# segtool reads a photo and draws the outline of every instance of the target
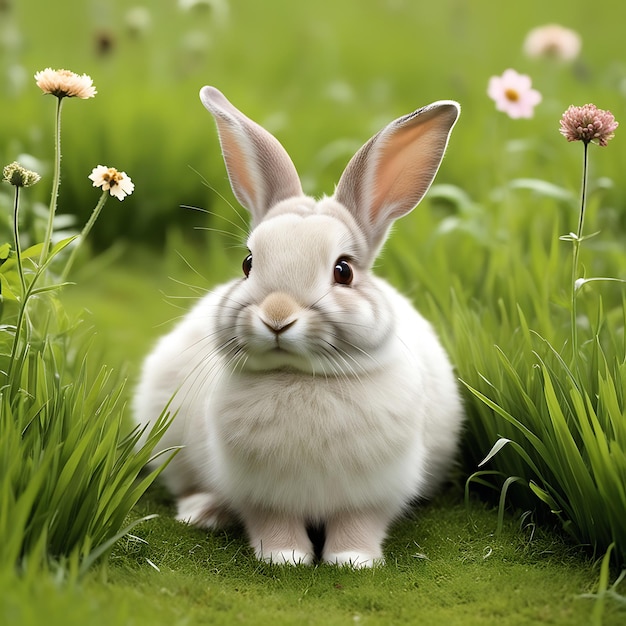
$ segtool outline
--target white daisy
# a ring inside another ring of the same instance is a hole
[[[109,191],[110,195],[116,197],[121,201],[128,195],[132,194],[134,190],[134,185],[125,172],[119,172],[114,168],[110,168],[106,166],[100,165],[93,169],[88,178],[93,181],[93,187],[100,187],[105,191]]]

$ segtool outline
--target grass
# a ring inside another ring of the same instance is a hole
[[[15,5],[5,22],[6,53],[0,60],[5,76],[22,75],[24,83],[3,82],[0,91],[11,115],[0,121],[0,156],[7,163],[23,152],[48,163],[51,158],[52,117],[48,100],[37,97],[31,74],[50,65],[90,73],[100,94],[90,102],[67,102],[64,131],[64,179],[60,191],[62,201],[85,222],[96,200],[86,176],[99,161],[127,171],[137,185],[137,192],[122,205],[107,207],[107,217],[99,222],[92,235],[101,247],[123,239],[161,244],[168,225],[199,223],[177,208],[184,203],[219,210],[219,203],[192,168],[202,173],[218,190],[230,197],[210,118],[197,99],[200,85],[214,83],[252,117],[277,134],[295,160],[308,193],[331,193],[339,171],[356,148],[387,121],[436,99],[456,98],[464,108],[442,170],[442,178],[464,189],[471,198],[484,199],[509,178],[533,176],[536,164],[545,180],[577,190],[579,181],[575,153],[562,150],[557,118],[568,105],[593,99],[618,113],[622,106],[620,83],[626,71],[621,60],[619,18],[625,11],[619,0],[604,0],[605,11],[616,19],[590,23],[583,2],[527,0],[514,16],[507,8],[482,0],[460,10],[455,0],[430,5],[426,15],[419,3],[357,0],[294,3],[289,0],[272,0],[271,5],[220,0],[228,9],[228,20],[222,24],[212,11],[181,12],[171,0],[150,2],[150,28],[134,37],[127,25],[128,5],[121,0],[99,3],[67,2],[50,12],[43,0],[25,0]],[[496,114],[485,94],[488,78],[509,66],[531,74],[545,101],[533,120],[512,121]],[[562,66],[525,59],[520,47],[527,31],[543,21],[558,21],[568,14],[567,25],[584,33],[584,52],[577,64]],[[617,182],[624,165],[622,154],[602,156],[596,167],[607,178]],[[622,200],[626,194],[618,183],[611,193]],[[105,50],[99,45],[104,35],[111,45]]]
[[[383,624],[520,625],[524,624],[591,625],[596,601],[582,596],[597,589],[599,569],[552,533],[527,525],[521,529],[517,521],[507,521],[500,536],[494,535],[494,511],[475,501],[467,512],[456,491],[446,493],[394,526],[386,549],[387,565],[373,571],[352,571],[328,566],[283,568],[258,563],[246,546],[241,531],[237,527],[213,534],[179,524],[169,517],[173,509],[156,488],[141,502],[137,514],[159,511],[163,517],[137,526],[133,535],[117,544],[104,574],[96,572],[79,587],[55,589],[46,578],[36,584],[13,580],[0,601],[0,617],[11,618],[7,623],[29,626],[45,616],[48,624],[173,624]],[[617,603],[608,602],[601,622],[606,626],[621,624],[624,618]]]

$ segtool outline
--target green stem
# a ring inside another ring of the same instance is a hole
[[[16,256],[16,260],[22,288],[22,296],[24,296],[26,292],[26,284],[22,262],[19,232],[19,191],[20,187],[16,185],[15,188],[14,213],[13,217],[14,241]]]
[[[54,169],[53,180],[46,233],[44,239],[39,263],[42,264],[46,259],[50,248],[53,230],[53,225],[57,207],[58,194],[60,183],[61,147],[61,123],[62,97],[57,97],[55,124],[55,146]]]
[[[581,194],[581,202],[578,225],[576,236],[573,240],[572,275],[571,284],[572,294],[571,317],[572,349],[573,361],[574,365],[578,359],[578,343],[577,320],[577,290],[576,282],[578,278],[579,252],[583,234],[584,223],[586,204],[586,196],[588,172],[588,143],[584,142],[583,167],[583,174]]]
[[[14,212],[13,219],[13,230],[16,259],[22,290],[15,331],[7,372],[7,380],[10,384],[14,364],[17,358],[17,352],[22,328],[26,314],[26,310],[27,302],[30,296],[30,289],[27,289],[22,260],[19,233],[19,191],[20,187],[16,185],[15,190]]]
[[[15,333],[9,360],[9,365],[7,369],[7,381],[11,381],[11,377],[14,364],[18,358],[18,346],[24,323],[28,321],[27,308],[30,299],[35,291],[35,286],[47,267],[47,263],[44,262],[44,265],[40,265],[36,270],[28,286],[24,283],[25,290],[20,303],[15,329]],[[25,340],[24,354],[28,348],[28,335]]]
[[[109,194],[109,191],[103,191],[88,221],[84,227],[77,241],[72,250],[61,276],[61,282],[65,282],[66,279],[72,266],[79,248],[88,235],[96,221],[105,203]]]

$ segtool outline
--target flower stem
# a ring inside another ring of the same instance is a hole
[[[21,248],[19,234],[19,186],[15,186],[15,191],[14,210],[13,219],[14,241],[16,257],[16,261],[22,289],[22,297],[26,294],[26,284],[21,255]]]
[[[49,251],[52,237],[54,218],[56,213],[59,187],[60,183],[61,145],[61,121],[62,97],[57,97],[55,123],[55,151],[53,180],[47,226],[40,257],[40,265],[44,263]]]
[[[7,373],[7,381],[11,381],[12,370],[17,357],[17,352],[21,333],[26,313],[26,307],[30,294],[30,290],[27,290],[21,254],[21,248],[19,236],[19,191],[20,187],[15,185],[15,195],[13,221],[13,230],[16,259],[22,290],[15,330],[9,361]]]
[[[17,353],[20,341],[20,337],[22,333],[22,329],[26,315],[26,302],[22,301],[19,308],[14,337],[7,370],[6,379],[11,385],[13,369],[17,361]],[[24,299],[26,299],[25,295]]]
[[[571,315],[571,335],[573,363],[577,363],[578,355],[577,309],[577,285],[580,245],[582,241],[586,204],[587,181],[588,175],[588,142],[584,142],[583,165],[583,173],[581,195],[581,202],[578,225],[576,235],[572,240],[573,244],[572,267],[572,277],[571,284],[572,292]]]
[[[79,248],[88,235],[96,221],[109,195],[109,191],[103,191],[88,221],[85,225],[75,245],[72,250],[61,276],[61,282],[65,282],[66,279],[72,266]]]

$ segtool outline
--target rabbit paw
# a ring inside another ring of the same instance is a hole
[[[186,523],[210,529],[214,529],[222,526],[227,522],[230,517],[229,511],[218,499],[213,493],[196,493],[178,499],[177,504],[177,512],[176,519]]]

